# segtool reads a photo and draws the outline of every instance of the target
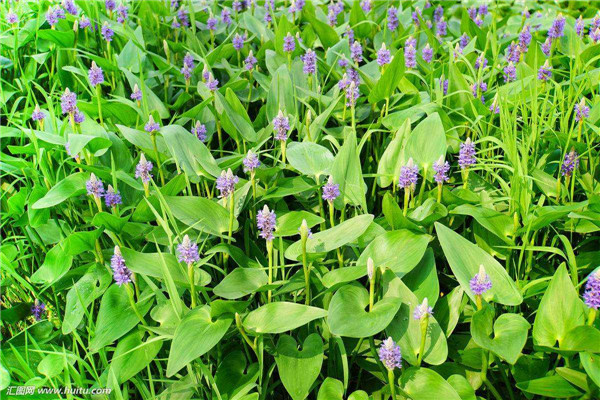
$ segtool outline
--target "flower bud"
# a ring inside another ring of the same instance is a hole
[[[372,280],[374,278],[375,272],[375,268],[373,259],[370,256],[367,261],[367,273],[369,280]]]

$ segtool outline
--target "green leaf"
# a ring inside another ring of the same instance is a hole
[[[470,288],[469,281],[478,273],[480,265],[484,266],[486,272],[489,276],[493,286],[489,291],[483,294],[483,298],[487,301],[494,301],[501,304],[508,305],[519,305],[522,301],[522,296],[515,283],[508,274],[505,268],[489,254],[473,243],[441,224],[437,222],[435,224],[436,232],[442,248],[454,275],[468,296],[475,302],[475,297]]]
[[[430,115],[418,124],[408,138],[406,146],[406,157],[413,159],[420,169],[425,168],[430,171],[433,164],[438,161],[440,157],[445,157],[447,148],[445,130],[439,115],[437,112]]]
[[[404,155],[405,143],[409,136],[411,131],[410,119],[407,119],[402,125],[394,134],[393,138],[387,146],[379,162],[377,170],[377,182],[380,187],[387,187],[391,184],[395,184],[399,175],[402,165],[404,165],[407,160]]]
[[[540,302],[536,315],[533,328],[533,341],[535,345],[541,346],[554,347],[557,340],[560,345],[565,338],[568,332],[574,328],[585,323],[585,312],[583,303],[580,299],[575,289],[567,272],[566,266],[563,262],[556,271]]]
[[[558,375],[549,376],[522,382],[518,382],[516,385],[519,389],[527,393],[535,394],[552,398],[567,398],[577,396],[581,396],[583,393],[570,384],[567,380]]]
[[[347,285],[338,290],[334,295],[329,305],[329,313],[327,321],[330,330],[333,335],[357,338],[363,338],[375,335],[383,330],[389,325],[400,306],[400,299],[394,294],[387,293],[381,300],[375,303],[371,311],[364,311],[369,304],[369,293],[364,288],[352,285]]]
[[[292,167],[293,167],[305,175],[316,176],[327,175],[334,159],[334,157],[328,149],[315,143],[309,142],[291,142],[287,149],[287,159]]]
[[[383,277],[385,296],[393,296],[398,298],[401,302],[401,306],[399,310],[395,315],[392,321],[386,329],[386,331],[398,344],[402,350],[403,359],[411,364],[416,365],[420,348],[421,336],[421,332],[420,321],[414,319],[414,310],[420,303],[417,298],[404,283],[401,279],[396,276],[390,271],[386,271]],[[446,361],[448,353],[448,348],[445,335],[434,316],[429,316],[428,328],[423,357],[424,361],[432,365],[439,365]]]
[[[295,339],[288,335],[282,335],[277,342],[275,359],[281,381],[293,400],[302,400],[307,397],[313,384],[319,375],[323,361],[323,345],[321,337],[317,333],[313,333],[306,338],[302,346],[302,350],[298,351],[298,346]]]
[[[365,232],[373,220],[373,216],[369,214],[363,214],[345,221],[327,230],[313,234],[311,238],[307,239],[306,248],[307,253],[320,253],[332,251],[348,243],[354,242]],[[285,257],[291,260],[296,260],[302,255],[301,241],[299,240],[288,247],[285,253]]]
[[[486,305],[483,309],[478,311],[473,315],[471,323],[471,334],[475,343],[481,347],[491,351],[496,355],[504,359],[509,363],[514,365],[519,357],[526,342],[530,325],[523,317],[517,314],[509,313],[502,314],[493,322],[495,312],[492,306]],[[493,338],[489,337],[493,334]]]
[[[214,294],[225,299],[237,299],[256,292],[261,287],[268,283],[268,278],[266,273],[262,269],[248,268],[237,268],[228,274],[213,290]]]
[[[386,66],[385,72],[384,72],[371,91],[368,98],[370,103],[374,104],[384,99],[390,98],[400,83],[405,74],[405,63],[403,50],[401,49],[394,54],[392,62]]]
[[[432,400],[436,399],[451,400],[461,400],[461,398],[453,387],[441,376],[436,372],[427,368],[420,368],[412,367],[404,371],[399,381],[405,392],[410,395],[412,400]]]
[[[480,206],[476,206],[468,204],[464,204],[452,209],[451,214],[466,215],[473,217],[478,223],[497,236],[507,244],[512,244],[513,241],[509,238],[514,232],[514,223],[512,218],[507,215],[492,209]]]
[[[401,277],[411,271],[417,265],[424,255],[431,237],[430,235],[416,233],[405,229],[390,231],[376,237],[366,248],[362,253],[357,262],[358,265],[366,265],[368,258],[372,258],[376,267],[385,268],[389,268]]]
[[[291,211],[281,216],[277,216],[277,226],[273,236],[282,237],[299,235],[299,229],[303,220],[307,220],[307,226],[310,228],[325,221],[319,216],[307,211],[301,210],[303,211]]]
[[[119,341],[111,360],[109,375],[114,374],[118,383],[120,384],[128,381],[152,362],[162,347],[163,339],[156,337],[149,337],[144,343],[142,340],[145,333],[138,331],[134,331]]]
[[[354,1],[352,7],[349,19],[349,23],[354,31],[356,36],[360,38],[364,38],[368,36],[371,32],[371,25],[369,25],[369,21],[365,15],[360,5],[360,2]]]
[[[194,135],[181,126],[177,125],[168,125],[161,128],[162,135],[171,154],[177,163],[187,175],[190,180],[195,183],[199,181],[201,175],[212,179],[217,177],[221,174],[221,170],[214,159],[206,146]]]
[[[257,141],[258,137],[247,114],[246,110],[231,88],[227,88],[225,98],[219,92],[215,92],[215,97],[218,101],[219,106],[223,108],[226,113],[222,115],[223,119],[223,126],[226,131],[235,137],[236,132],[243,137],[246,141],[253,142]]]
[[[36,34],[38,38],[50,41],[54,43],[63,48],[72,48],[74,44],[74,38],[75,36],[73,30],[66,31],[62,31],[47,29],[39,30]]]
[[[62,325],[62,330],[63,334],[68,334],[75,330],[85,315],[85,311],[89,305],[97,298],[101,296],[104,291],[112,281],[112,276],[103,268],[95,268],[81,277],[68,291],[66,297],[66,304],[64,312],[64,317]]]
[[[127,69],[125,68],[120,68],[125,75],[128,81],[130,87],[133,88],[137,84],[144,96],[144,101],[147,102],[147,107],[149,111],[153,113],[157,113],[161,119],[169,118],[170,114],[168,110],[158,96],[139,78]]]
[[[592,353],[600,353],[600,331],[593,326],[584,325],[578,326],[568,331],[566,335],[560,344],[560,350],[576,351],[580,352],[584,351]]]
[[[140,322],[130,303],[127,286],[114,284],[113,283],[103,295],[96,321],[96,326],[95,335],[90,343],[90,351],[94,353],[126,334]],[[142,295],[142,300],[135,304],[143,317],[148,311],[152,304],[152,298],[146,298]]]
[[[68,176],[53,186],[42,198],[35,202],[32,206],[33,209],[42,209],[52,207],[57,205],[72,197],[80,195],[86,192],[85,183],[89,179],[89,175],[83,172],[79,172]]]
[[[320,308],[295,303],[285,302],[274,302],[262,306],[250,312],[245,318],[243,322],[244,327],[249,330],[258,334],[269,333],[280,333],[292,330],[304,325],[313,320],[327,316],[327,311]]]
[[[189,288],[190,283],[187,273],[187,266],[179,263],[175,255],[167,253],[143,253],[123,247],[120,248],[127,267],[137,274],[163,279],[163,270],[162,266],[164,261],[164,263],[169,275],[178,286],[184,288]],[[211,277],[207,272],[195,266],[195,282],[196,286],[204,287],[210,283]]]
[[[185,224],[197,230],[215,234],[220,234],[224,232],[228,232],[229,226],[229,211],[217,203],[204,197],[186,196],[165,196],[165,199],[171,211],[176,218]],[[236,219],[234,219],[233,231],[237,229],[239,225]]]
[[[428,248],[417,266],[409,273],[401,278],[406,285],[417,297],[420,303],[424,298],[428,298],[428,301],[431,307],[434,307],[439,297],[439,284],[434,254],[432,249]]]
[[[280,109],[285,115],[296,115],[296,104],[293,94],[294,92],[292,82],[288,68],[285,64],[280,66],[274,75],[272,76],[270,89],[267,94],[267,102],[266,106],[267,118],[272,121],[277,115]]]
[[[335,183],[339,184],[340,196],[335,200],[336,208],[341,208],[347,201],[356,206],[361,206],[365,211],[367,210],[365,194],[365,185],[362,174],[361,163],[357,146],[356,133],[351,130],[347,135],[341,148],[335,158],[331,170],[331,174]]]
[[[600,386],[600,355],[586,352],[584,353],[580,353],[580,359],[583,367],[586,372],[592,381],[598,386]]]
[[[213,321],[211,317],[211,310],[210,306],[206,305],[194,309],[188,312],[177,326],[169,354],[166,376],[168,377],[172,376],[187,364],[211,350],[223,337],[233,322],[233,316],[230,314],[225,314],[220,316]]]

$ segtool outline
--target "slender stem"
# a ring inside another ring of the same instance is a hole
[[[302,259],[303,267],[305,278],[305,302],[307,305],[310,304],[310,271],[309,266],[307,260],[307,252],[306,247],[307,237],[303,235],[301,239],[302,249]]]
[[[268,285],[272,284],[273,275],[272,270],[273,272],[273,241],[271,240],[267,240],[268,265]],[[270,289],[268,292],[268,298],[267,302],[270,303],[272,298],[272,292]]]
[[[427,313],[420,321],[421,334],[419,351],[417,363],[417,367],[421,365],[424,353],[427,334],[428,325],[429,317]]]
[[[139,320],[141,321],[143,325],[147,325],[144,318],[141,314],[138,308],[134,298],[134,292],[130,285],[126,283],[126,290],[127,290],[130,303],[131,306]]]
[[[588,315],[588,319],[587,324],[590,326],[592,326],[595,321],[597,313],[597,310],[592,308],[591,308],[589,313]]]
[[[188,275],[190,283],[191,306],[193,308],[197,307],[196,306],[196,294],[195,281],[193,263],[188,263]]]
[[[391,393],[391,400],[396,400],[396,389],[394,379],[394,372],[392,369],[388,369],[388,381]]]
[[[99,117],[100,125],[103,125],[102,109],[101,104],[101,97],[102,91],[101,93],[101,88],[100,84],[97,84],[96,87],[97,102],[98,112]]]

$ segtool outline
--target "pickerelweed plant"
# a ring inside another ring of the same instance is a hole
[[[109,388],[111,399],[312,400],[503,399],[600,399],[600,251],[600,57],[600,13],[596,2],[296,0],[47,0],[3,2],[0,6],[1,208],[0,396],[26,389]]]

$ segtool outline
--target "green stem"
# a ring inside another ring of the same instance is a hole
[[[394,379],[394,372],[392,369],[388,369],[388,381],[391,393],[391,400],[396,400],[396,389]]]
[[[152,131],[151,136],[151,138],[155,155],[158,171],[159,169],[159,174],[161,181],[161,185],[165,186],[165,180],[159,153],[157,145],[156,137],[156,133]]]
[[[97,86],[96,84],[96,89],[98,113],[99,117],[100,125],[103,125],[102,109],[101,104],[101,96],[102,92],[101,91],[101,87],[99,83]]]
[[[420,322],[421,334],[419,351],[417,363],[417,367],[421,365],[425,348],[426,339],[427,337],[428,322],[429,318],[427,313],[421,320]]]
[[[134,297],[134,292],[131,286],[132,285],[126,284],[125,286],[128,293],[130,304],[136,315],[140,321],[143,325],[147,325],[144,318],[139,311],[136,304]]]
[[[588,315],[588,319],[587,324],[590,326],[592,326],[595,321],[597,313],[597,310],[592,308],[589,313]]]
[[[307,252],[306,247],[307,237],[301,237],[302,253],[302,259],[303,267],[305,278],[305,304],[308,305],[310,304],[310,271],[309,266],[307,260]]]
[[[190,283],[190,285],[191,305],[192,309],[196,307],[196,290],[195,285],[194,272],[193,263],[189,263],[188,266],[188,275]]]
[[[273,274],[273,241],[271,240],[267,240],[268,265],[268,285],[272,284]],[[270,303],[272,298],[272,292],[270,289],[268,292],[268,298],[267,302]]]

